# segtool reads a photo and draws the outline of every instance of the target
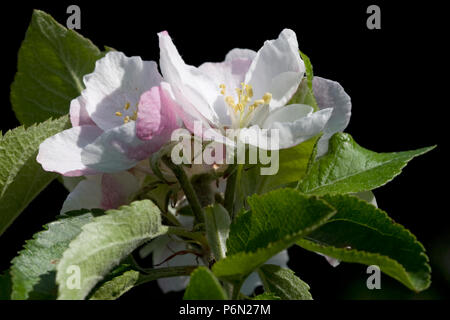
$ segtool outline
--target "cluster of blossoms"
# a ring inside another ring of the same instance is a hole
[[[247,49],[233,49],[225,56],[225,61],[218,63],[205,63],[198,67],[188,65],[184,62],[167,32],[159,32],[160,58],[159,65],[162,75],[158,72],[158,64],[152,61],[144,61],[139,57],[127,57],[122,53],[114,51],[108,53],[96,63],[94,72],[83,77],[85,88],[80,96],[72,101],[70,107],[71,128],[47,139],[40,146],[37,160],[45,170],[56,172],[66,177],[79,177],[65,180],[70,192],[62,207],[61,213],[82,208],[95,208],[110,209],[131,202],[143,185],[146,177],[153,174],[147,159],[170,142],[172,133],[178,128],[184,128],[204,140],[228,144],[234,144],[226,135],[226,130],[230,128],[237,129],[247,137],[255,137],[244,142],[262,149],[271,148],[264,143],[271,129],[278,129],[280,140],[277,148],[290,148],[323,132],[318,148],[318,157],[327,152],[328,140],[334,133],[344,130],[350,120],[351,106],[350,99],[339,83],[318,77],[313,78],[313,91],[320,110],[315,112],[311,106],[302,104],[287,105],[305,76],[305,65],[300,56],[296,35],[292,30],[284,29],[276,40],[266,41],[258,52]],[[165,260],[175,250],[182,250],[180,244],[162,236],[155,241],[162,242],[152,251],[155,264]],[[187,281],[160,279],[159,283],[164,291],[183,289]],[[178,256],[166,262],[165,266],[184,265],[189,262],[195,263],[195,256]],[[244,285],[242,291],[249,294],[258,283],[257,276],[252,274]],[[288,259],[286,252],[282,252],[269,261],[285,267]],[[184,225],[193,224],[188,218]],[[195,123],[201,123],[201,131]]]

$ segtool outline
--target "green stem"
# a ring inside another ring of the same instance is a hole
[[[164,162],[167,166],[174,174],[180,184],[191,207],[197,222],[204,222],[204,215],[202,207],[193,187],[188,177],[182,167],[174,164],[168,156],[163,157]]]
[[[226,187],[224,197],[224,205],[225,209],[229,212],[231,218],[233,215],[233,209],[234,205],[235,193],[237,172],[235,169],[234,171],[227,179]]]
[[[231,296],[231,300],[239,300],[240,295],[240,291],[242,284],[242,282],[238,282],[240,283],[235,283],[233,286],[232,294]]]
[[[147,269],[145,274],[141,273],[136,284],[138,285],[159,279],[160,278],[164,278],[190,275],[198,266],[179,266],[177,267],[173,267],[157,268]]]
[[[235,164],[236,168],[230,176],[228,177],[226,187],[225,193],[224,206],[230,214],[231,221],[233,220],[235,212],[235,202],[237,201],[236,196],[236,190],[239,194],[240,187],[240,183],[243,166],[242,164]]]

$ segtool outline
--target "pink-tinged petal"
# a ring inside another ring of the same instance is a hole
[[[154,136],[162,134],[165,131],[170,134],[174,129],[178,127],[175,113],[176,103],[164,89],[163,85],[156,87],[154,87],[142,95],[139,104],[139,108],[137,122],[137,136],[143,140],[151,140]]]
[[[183,94],[178,88],[170,86],[168,83],[162,82],[161,84],[170,96],[172,100],[177,101],[173,106],[175,114],[182,120],[188,130],[194,133],[195,122],[201,123],[204,128],[210,128],[211,124],[195,107]]]
[[[167,32],[162,32],[158,34],[159,38],[160,54],[160,67],[165,81],[169,82],[171,86],[177,89],[185,98],[192,105],[209,121],[218,125],[219,121],[218,116],[212,107],[220,93],[220,90],[212,80],[199,69],[195,67],[186,64],[181,57]],[[182,108],[190,108],[183,105]],[[180,104],[181,102],[177,99]]]
[[[124,123],[124,116],[132,117],[137,109],[138,103],[141,95],[161,82],[162,78],[158,71],[156,62],[150,61],[144,61],[139,57],[126,57],[122,52],[108,52],[105,57],[97,61],[95,69],[93,73],[87,75],[83,78],[86,88],[82,93],[83,97],[85,98],[87,111],[92,119],[98,126],[104,130],[109,130]],[[118,117],[115,112],[120,112]]]
[[[134,166],[140,161],[148,158],[153,153],[159,150],[162,145],[170,138],[170,134],[164,135],[159,135],[150,140],[144,141],[138,138],[136,134],[136,124],[134,120],[130,122],[106,131],[94,141],[84,147],[81,154],[81,158],[84,165],[99,172],[111,173],[126,170]]]
[[[318,105],[320,109],[328,108],[332,108],[333,112],[324,129],[323,134],[318,144],[318,149],[317,156],[323,156],[328,150],[328,142],[332,135],[337,132],[342,132],[347,126],[350,120],[351,114],[351,99],[340,84],[334,81],[315,76],[313,79],[313,91]]]
[[[70,120],[73,127],[85,125],[95,125],[95,124],[90,117],[86,109],[84,97],[80,96],[79,97],[72,100],[70,106]]]
[[[249,68],[252,62],[255,58],[257,54],[254,50],[246,49],[235,48],[230,51],[226,56],[225,61],[233,63],[233,74],[241,74],[245,75]]]
[[[332,267],[336,267],[339,266],[340,262],[341,261],[337,259],[323,254],[318,252],[315,252],[321,256],[323,256],[326,260]]]
[[[106,210],[110,209],[114,209],[129,203],[132,198],[139,189],[139,182],[137,178],[133,175],[126,171],[110,174],[103,174],[101,185],[102,193],[101,208]]]
[[[42,166],[44,170],[60,173],[65,176],[79,176],[98,173],[92,168],[87,167],[82,160],[82,152],[84,147],[93,142],[104,132],[96,126],[83,125],[66,130],[46,139],[39,147],[39,151],[36,159]]]
[[[253,87],[254,96],[258,98],[263,96],[267,91],[273,95],[270,104],[271,109],[285,105],[296,91],[305,73],[305,66],[300,57],[296,35],[292,30],[284,29],[276,40],[266,41],[263,46],[258,52],[252,63],[244,81]]]
[[[101,208],[102,194],[101,186],[102,174],[90,176],[78,183],[76,187],[70,192],[63,204],[62,208],[60,212],[62,214],[73,210],[88,209],[97,208]]]
[[[101,174],[90,176],[80,182],[68,196],[63,204],[60,214],[74,210],[98,208],[106,210],[118,208],[122,205],[128,204],[132,199],[133,195],[139,190],[139,183],[137,177],[126,171],[112,174]]]

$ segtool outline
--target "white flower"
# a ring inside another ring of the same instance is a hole
[[[121,52],[109,52],[105,57],[97,61],[94,72],[85,76],[83,80],[86,87],[81,96],[73,100],[70,107],[70,117],[73,127],[46,139],[40,146],[37,160],[46,171],[54,171],[66,176],[79,176],[100,173],[108,173],[119,172],[131,168],[157,150],[168,140],[173,129],[177,127],[175,115],[172,109],[173,102],[160,85],[162,79],[155,62],[142,61],[139,57],[127,57]]]
[[[201,121],[203,128],[208,131],[203,137],[218,140],[225,135],[225,129],[229,128],[240,129],[243,134],[239,137],[253,136],[248,143],[265,149],[272,148],[289,148],[311,138],[323,130],[332,114],[333,108],[324,108],[314,113],[311,106],[300,104],[286,105],[296,91],[305,73],[304,63],[300,58],[296,35],[292,30],[284,29],[276,40],[266,41],[258,52],[244,49],[234,49],[227,54],[224,63],[204,63],[198,68],[185,64],[178,52],[167,32],[159,32],[160,50],[160,66],[164,78],[171,86],[174,98],[180,106],[179,114],[190,131],[194,132],[194,121]],[[278,129],[280,137],[279,146],[268,146],[266,142],[271,129]]]

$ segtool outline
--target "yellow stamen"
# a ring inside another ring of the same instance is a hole
[[[130,121],[130,117],[128,116],[127,115],[124,119],[124,123],[128,123]]]
[[[127,110],[130,108],[130,104],[128,101],[125,105],[124,109]]]
[[[122,117],[122,113],[118,111],[114,113],[116,114],[115,115],[119,117]]]
[[[251,98],[252,96],[253,98],[253,90],[251,85],[246,85],[245,88],[247,95],[247,96]]]
[[[227,96],[226,98],[225,96],[225,101],[228,105],[234,109],[235,107],[235,102],[232,96]]]
[[[265,93],[263,97],[263,99],[265,104],[269,104],[272,98],[272,94],[270,93]]]

